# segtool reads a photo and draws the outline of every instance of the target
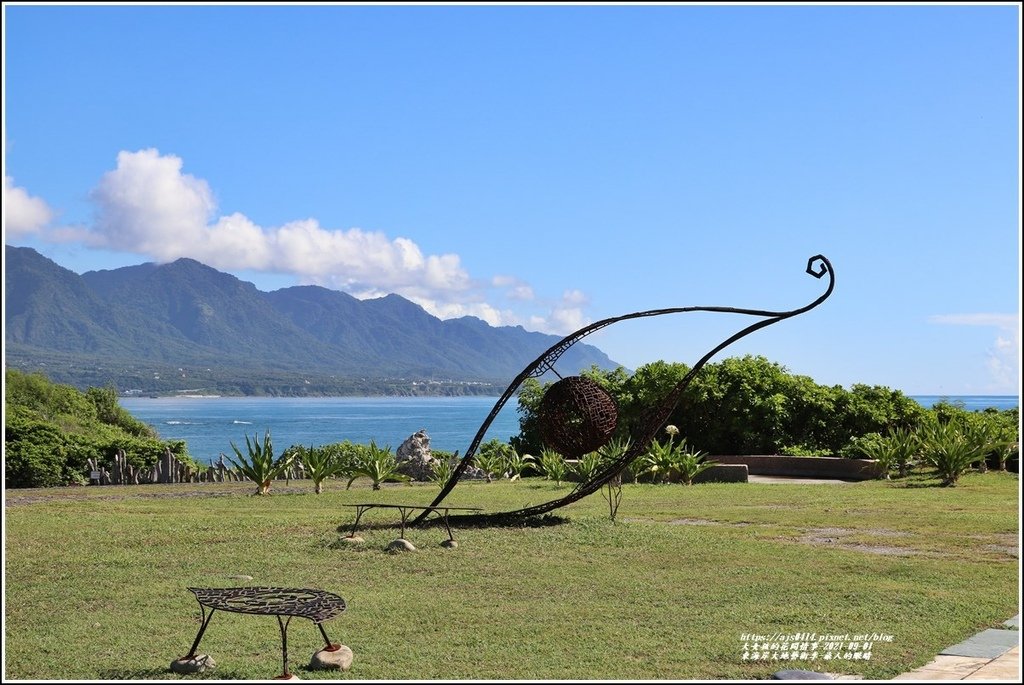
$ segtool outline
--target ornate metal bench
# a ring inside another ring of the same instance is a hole
[[[325,651],[335,651],[341,648],[339,644],[332,643],[322,625],[326,621],[334,618],[346,610],[346,602],[341,596],[318,589],[269,587],[190,588],[200,605],[203,616],[202,624],[189,652],[182,660],[194,659],[201,640],[216,610],[247,614],[276,616],[281,634],[283,672],[278,678],[290,678],[287,647],[287,630],[292,617],[299,617],[311,620],[318,628],[326,644]],[[282,616],[288,616],[287,620],[282,620]]]

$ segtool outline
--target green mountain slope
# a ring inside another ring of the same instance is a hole
[[[189,388],[197,382],[206,390],[229,387],[231,392],[330,393],[332,385],[322,379],[362,379],[343,387],[364,388],[371,378],[443,379],[492,382],[497,390],[560,338],[513,327],[493,327],[473,317],[442,321],[397,294],[363,301],[341,292],[314,286],[293,287],[265,293],[251,284],[190,259],[77,274],[61,267],[30,248],[5,247],[5,338],[8,364],[28,370],[42,369],[59,381],[83,386],[104,381],[151,391]],[[563,376],[593,365],[611,369],[617,366],[595,347],[581,344],[573,347],[558,363]],[[259,378],[255,385],[238,383]]]

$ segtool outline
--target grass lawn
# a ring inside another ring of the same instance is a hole
[[[596,494],[532,525],[483,528],[454,523],[458,549],[442,549],[443,526],[408,530],[416,553],[388,554],[382,548],[397,535],[397,511],[376,509],[364,515],[363,547],[340,546],[338,526],[351,525],[354,511],[341,504],[371,501],[427,504],[436,492],[435,485],[388,486],[376,493],[361,479],[347,492],[342,481],[326,482],[324,495],[314,496],[311,483],[275,483],[269,497],[253,497],[251,483],[7,490],[5,506],[5,679],[179,679],[167,665],[187,651],[199,627],[199,607],[187,586],[269,585],[323,588],[346,597],[349,611],[324,626],[331,638],[351,647],[356,657],[350,673],[306,671],[305,664],[322,641],[309,620],[294,619],[288,634],[292,671],[304,679],[760,679],[788,667],[885,679],[928,662],[942,649],[1018,613],[1019,484],[1015,474],[970,474],[955,488],[933,487],[938,481],[920,475],[904,481],[815,485],[784,484],[626,485],[617,523],[608,521],[605,501]],[[280,637],[274,618],[217,612],[199,648],[217,661],[215,679],[267,679],[280,672]],[[744,635],[792,634],[893,636],[872,645],[870,660],[744,661]],[[526,482],[462,483],[446,503],[501,511],[546,501],[569,487],[527,478]]]

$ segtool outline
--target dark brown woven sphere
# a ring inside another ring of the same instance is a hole
[[[567,458],[574,459],[605,445],[613,435],[617,424],[617,407],[613,398],[594,381],[578,376],[570,376],[555,382],[546,392],[540,403],[538,414],[541,436],[545,446],[555,450]]]

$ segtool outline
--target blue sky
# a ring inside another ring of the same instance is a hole
[[[396,291],[443,318],[475,314],[491,323],[564,334],[588,322],[641,310],[696,305],[790,310],[817,298],[823,283],[803,273],[809,256],[824,253],[836,267],[836,293],[819,309],[751,335],[721,355],[760,354],[826,384],[877,383],[912,394],[1018,394],[1020,379],[1020,9],[1016,4],[909,6],[838,5],[242,6],[37,6],[4,4],[4,236],[6,244],[30,246],[75,272],[191,257],[267,289],[315,283],[369,298]],[[588,339],[630,369],[658,358],[691,363],[751,318],[689,314],[617,324]]]

